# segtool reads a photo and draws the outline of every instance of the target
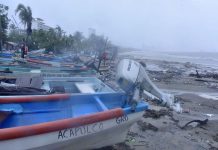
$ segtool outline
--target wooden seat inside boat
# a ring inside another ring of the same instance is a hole
[[[78,88],[81,93],[95,93],[95,91],[91,85],[92,84],[82,83],[75,83],[76,87]]]

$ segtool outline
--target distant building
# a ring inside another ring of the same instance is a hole
[[[42,19],[38,18],[34,18],[32,22],[32,29],[39,30],[41,30],[39,29],[47,31],[52,27],[50,27],[46,25],[45,24]]]
[[[8,50],[13,50],[17,49],[19,45],[16,43],[8,41],[7,40],[4,44],[4,45],[3,49]]]

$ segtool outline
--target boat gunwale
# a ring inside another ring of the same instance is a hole
[[[107,120],[123,116],[125,112],[124,112],[122,108],[116,108],[114,109],[113,109],[97,113],[84,115],[76,118],[71,118],[54,121],[25,126],[16,127],[0,129],[0,141],[9,140],[19,138],[28,137],[26,136],[31,136],[53,132],[60,130],[82,126],[90,124]]]
[[[34,95],[28,96],[30,95],[20,96],[8,96],[0,97],[0,104],[5,103],[16,103],[33,102],[38,102],[47,101],[51,101],[66,100],[70,98],[71,94],[52,94],[50,95],[36,95],[32,96]]]
[[[33,59],[26,59],[27,62],[36,63],[37,64],[41,64],[51,66],[53,65],[50,63],[48,63],[44,61]]]
[[[86,93],[71,93],[59,94],[41,95],[28,95],[10,96],[0,96],[0,104],[16,103],[20,103],[37,102],[41,102],[54,101],[58,101],[69,100],[71,97],[76,96],[90,96],[92,95],[93,97],[97,96],[110,95],[117,95],[122,96],[126,95],[122,92],[114,92],[108,91],[110,92],[93,93],[94,94]]]

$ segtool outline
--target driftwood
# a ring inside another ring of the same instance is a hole
[[[208,119],[204,119],[206,120],[193,120],[185,124],[185,125],[179,128],[184,129],[188,126],[188,125],[194,122],[198,123],[199,126],[204,125],[206,125],[208,121]]]
[[[195,81],[209,82],[213,82],[218,83],[218,80],[209,79],[203,78],[196,78]]]

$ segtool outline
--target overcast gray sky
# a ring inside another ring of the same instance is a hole
[[[88,28],[92,28],[96,29],[97,34],[103,34],[109,38],[113,42],[122,46],[131,47],[142,49],[146,49],[168,51],[218,51],[218,0],[0,0],[0,3],[7,4],[10,8],[10,17],[13,14],[16,7],[20,2],[31,7],[33,12],[33,17],[38,17],[44,19],[46,24],[54,27],[59,24],[68,33],[74,33],[77,29],[87,35],[88,32]]]

